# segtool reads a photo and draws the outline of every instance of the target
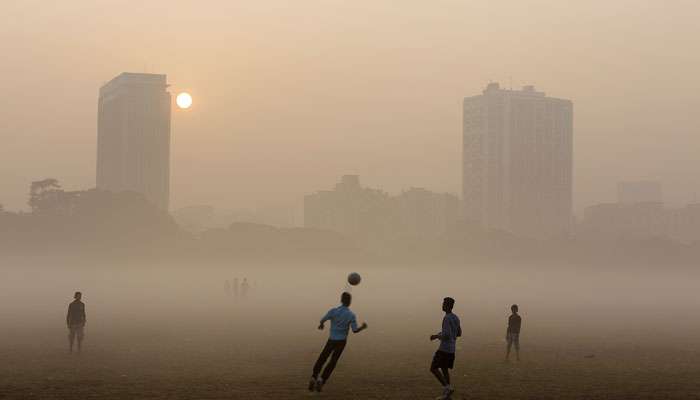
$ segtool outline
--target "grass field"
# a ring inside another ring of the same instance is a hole
[[[182,280],[142,279],[110,280],[110,284],[100,288],[98,275],[90,278],[93,290],[84,290],[88,313],[84,353],[68,355],[63,317],[71,292],[61,278],[37,296],[21,295],[27,291],[9,287],[3,296],[2,340],[0,344],[0,398],[15,399],[295,399],[318,398],[341,399],[434,399],[441,391],[427,369],[437,344],[427,337],[438,330],[441,317],[439,293],[411,294],[417,288],[434,285],[428,278],[416,280],[413,286],[394,284],[390,272],[366,280],[365,286],[355,289],[355,309],[360,320],[367,320],[370,329],[352,337],[335,373],[321,394],[306,392],[310,369],[328,334],[316,330],[317,318],[335,303],[342,286],[312,290],[312,286],[289,288],[288,281],[263,276],[246,301],[235,302],[218,291],[204,289],[210,278],[201,278],[184,284]],[[679,399],[700,398],[700,324],[696,321],[693,302],[672,297],[663,301],[617,292],[601,285],[588,302],[580,296],[564,296],[560,302],[548,302],[554,294],[540,291],[523,297],[522,362],[503,362],[503,337],[508,306],[501,293],[472,283],[460,285],[470,289],[460,294],[457,283],[447,291],[458,299],[456,310],[462,321],[464,337],[460,339],[453,379],[457,399]],[[16,275],[14,283],[22,287],[23,278]],[[35,275],[34,286],[46,283]],[[525,285],[535,291],[536,283]],[[620,301],[611,300],[615,292]],[[219,288],[220,279],[211,285]],[[691,291],[685,300],[694,299]]]

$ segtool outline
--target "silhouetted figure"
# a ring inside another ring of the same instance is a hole
[[[241,294],[241,298],[245,299],[247,297],[250,287],[246,277],[244,278],[241,284],[240,290]]]
[[[231,284],[229,280],[226,280],[224,285],[224,289],[226,296],[230,297],[232,293],[232,289]]]
[[[518,314],[519,306],[515,304],[511,306],[512,313],[508,319],[508,325],[506,334],[507,348],[506,357],[506,361],[508,361],[510,355],[511,349],[514,345],[516,352],[516,359],[520,362],[519,349],[520,351],[519,337],[522,321],[522,317]]]
[[[459,319],[452,311],[455,301],[453,298],[447,297],[443,299],[442,309],[445,313],[442,323],[442,328],[440,333],[430,336],[431,341],[436,339],[440,339],[440,345],[438,349],[435,353],[431,365],[430,370],[437,379],[443,386],[443,393],[440,399],[449,399],[454,392],[454,388],[451,386],[449,373],[449,369],[452,369],[454,365],[456,346],[456,338],[461,336],[462,333]]]
[[[239,295],[239,282],[238,278],[234,278],[233,283],[233,288],[232,286],[233,294],[235,299],[238,299]]]
[[[326,321],[331,321],[330,335],[313,368],[312,376],[308,388],[310,392],[314,390],[321,392],[323,385],[327,382],[337,363],[346,345],[349,328],[352,328],[353,333],[358,333],[368,327],[365,322],[358,328],[355,314],[349,309],[352,299],[351,293],[343,292],[341,296],[341,305],[330,310],[326,313],[320,321],[319,330],[323,330]],[[330,355],[331,358],[320,377],[318,376]]]
[[[82,296],[81,292],[75,292],[73,301],[69,304],[66,321],[69,331],[69,350],[72,354],[75,340],[77,337],[77,344],[78,352],[80,352],[84,335],[84,328],[86,321],[85,305],[81,300]]]

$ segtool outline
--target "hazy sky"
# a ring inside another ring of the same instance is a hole
[[[122,71],[166,73],[173,93],[188,89],[195,99],[193,109],[172,113],[172,207],[206,203],[222,208],[301,204],[302,194],[332,186],[340,174],[360,174],[364,183],[393,192],[412,186],[460,193],[461,135],[461,98],[479,93],[490,79],[516,87],[529,83],[553,96],[573,99],[575,111],[575,207],[614,199],[615,182],[622,179],[662,179],[667,199],[678,204],[691,201],[700,188],[700,2],[679,0],[571,1],[466,1],[263,1],[4,1],[0,5],[0,203],[11,209],[24,207],[30,181],[46,177],[56,177],[69,189],[94,187],[98,87]]]

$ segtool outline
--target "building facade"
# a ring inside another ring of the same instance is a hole
[[[561,235],[571,230],[573,220],[572,197],[573,137],[573,103],[569,100],[548,97],[531,86],[526,86],[521,90],[508,90],[500,88],[498,83],[490,83],[481,95],[465,98],[463,104],[463,212],[466,219],[480,223],[484,228],[502,230],[529,237],[544,237]]]
[[[384,239],[405,236],[434,237],[442,234],[459,220],[459,198],[455,195],[444,193],[435,193],[422,188],[411,188],[394,197],[380,190],[362,187],[358,175],[344,175],[332,190],[319,191],[304,197],[304,227],[336,231],[351,237],[367,239]]]
[[[663,192],[661,183],[656,181],[624,181],[622,182],[618,182],[617,189],[617,195],[618,203],[624,204],[645,203],[663,203]]]
[[[447,193],[437,193],[421,188],[411,188],[404,191],[395,198],[398,209],[398,221],[397,232],[414,236],[425,237],[435,237],[443,234],[459,221],[459,199],[456,195]]]
[[[389,194],[380,190],[362,187],[358,175],[344,175],[332,190],[319,191],[304,197],[304,227],[311,228],[330,230],[350,236],[359,237],[373,236],[378,238],[385,235],[392,229],[392,222],[390,218],[393,209]]]
[[[167,211],[169,207],[170,175],[170,136],[171,96],[167,89],[166,75],[134,73],[122,73],[100,88],[98,104],[98,128],[96,185],[98,189],[116,192],[125,191],[132,191],[140,193],[159,208]]]
[[[700,203],[692,203],[682,207],[666,207],[662,202],[619,202],[600,204],[587,207],[584,212],[584,217],[578,229],[580,234],[605,240],[620,238],[664,238],[686,243],[700,243]]]

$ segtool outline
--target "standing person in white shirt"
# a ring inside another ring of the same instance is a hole
[[[365,322],[358,328],[355,314],[349,309],[352,299],[351,293],[343,292],[341,296],[341,305],[328,311],[320,321],[319,330],[323,330],[326,321],[331,321],[330,335],[328,340],[317,360],[313,368],[312,376],[308,387],[309,391],[314,391],[321,392],[323,385],[326,383],[334,369],[346,345],[349,329],[352,328],[353,333],[358,333],[368,327]],[[329,356],[331,358],[327,365],[326,362]],[[323,368],[323,374],[319,375]]]
[[[443,387],[443,395],[438,399],[450,399],[455,390],[451,385],[449,371],[454,365],[456,346],[456,338],[461,336],[462,333],[459,319],[452,311],[454,306],[455,300],[449,296],[443,299],[442,309],[445,313],[442,323],[442,328],[439,333],[430,336],[431,341],[436,339],[440,339],[440,345],[433,358],[430,370]]]

